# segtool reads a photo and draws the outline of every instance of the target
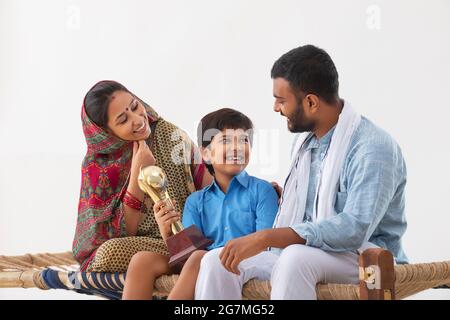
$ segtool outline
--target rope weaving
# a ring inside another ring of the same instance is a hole
[[[70,252],[52,254],[28,254],[21,256],[0,256],[0,288],[11,288],[15,287],[30,288],[35,287],[43,290],[54,289],[61,289],[70,290],[80,293],[99,296],[113,300],[121,299],[126,273],[84,272],[76,271],[77,264]],[[402,265],[395,265],[395,289],[397,299],[402,299],[427,289],[434,288],[448,288],[450,284],[450,261]],[[317,296],[319,300],[359,300],[359,285],[333,284],[317,284]],[[265,300],[270,298],[270,281],[252,280],[243,287],[243,299],[258,300]],[[178,279],[178,275],[166,275],[158,278],[156,282],[154,294],[155,298],[166,297]]]

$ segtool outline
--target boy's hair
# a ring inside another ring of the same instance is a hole
[[[338,73],[334,64],[327,52],[320,48],[310,45],[305,45],[291,50],[280,57],[274,64],[271,71],[271,79],[282,78],[287,80],[295,92],[298,101],[302,95],[312,93],[322,98],[329,103],[333,103],[339,100],[338,90],[339,88]]]
[[[197,131],[198,145],[207,148],[210,144],[214,136],[220,131],[227,129],[241,129],[248,131],[250,142],[252,142],[253,134],[253,123],[246,115],[236,110],[229,108],[223,108],[205,115],[200,121]],[[214,174],[214,170],[211,164],[206,163],[206,167],[211,174]]]

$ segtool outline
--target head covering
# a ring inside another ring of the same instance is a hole
[[[82,163],[82,174],[77,225],[72,249],[74,256],[84,270],[92,259],[97,248],[107,240],[125,235],[125,223],[123,217],[123,208],[120,204],[128,185],[132,157],[133,141],[125,141],[109,133],[104,129],[96,125],[88,116],[85,109],[85,97],[81,113],[82,125],[87,145],[87,152]],[[160,120],[158,114],[147,104],[137,98],[145,106],[150,123]],[[103,81],[94,85],[92,89]]]

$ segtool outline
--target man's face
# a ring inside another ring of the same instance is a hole
[[[307,106],[304,98],[298,100],[291,87],[288,81],[283,78],[275,78],[273,81],[273,94],[275,98],[274,107],[274,111],[279,113],[287,118],[287,125],[290,132],[301,132],[314,131],[315,123],[312,119],[308,117],[306,110]]]

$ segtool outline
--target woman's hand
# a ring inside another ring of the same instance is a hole
[[[159,201],[155,203],[153,208],[155,216],[156,221],[160,230],[161,235],[164,241],[173,234],[171,228],[171,224],[179,220],[180,220],[180,213],[176,212],[173,207],[169,205],[164,201]],[[174,205],[175,205],[175,200],[172,200]]]
[[[133,142],[133,150],[131,166],[130,177],[130,181],[128,187],[128,191],[132,194],[137,198],[142,201],[144,197],[144,192],[140,188],[137,181],[141,167],[144,167],[150,165],[155,165],[156,161],[148,145],[144,140],[143,140]]]
[[[139,173],[140,168],[145,166],[154,165],[156,161],[150,149],[145,140],[142,140],[133,142],[133,151],[131,169],[132,174],[137,177]]]

